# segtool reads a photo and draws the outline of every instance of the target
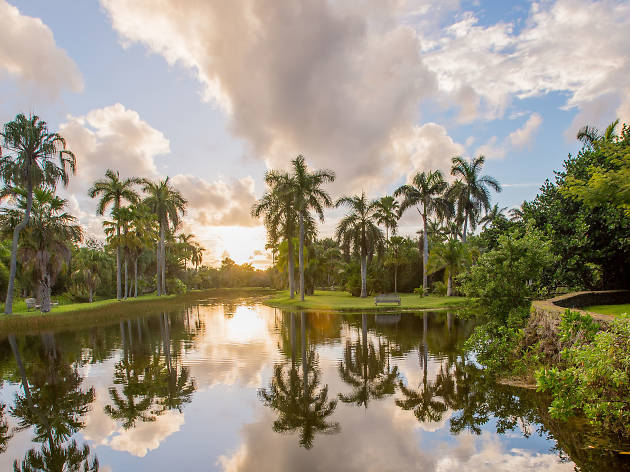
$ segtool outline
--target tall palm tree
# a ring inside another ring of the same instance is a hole
[[[332,206],[332,201],[328,193],[321,188],[323,184],[329,182],[333,182],[335,178],[334,172],[329,170],[318,170],[310,172],[302,155],[298,155],[295,159],[291,161],[293,173],[292,177],[294,184],[294,194],[298,216],[299,232],[299,250],[298,259],[300,279],[299,281],[300,299],[304,302],[304,260],[305,216],[307,217],[312,209],[323,223],[324,218],[323,208],[327,206]]]
[[[616,133],[616,129],[619,124],[620,120],[618,119],[609,124],[603,134],[596,128],[588,125],[581,128],[575,137],[586,146],[592,148],[598,143],[609,143],[613,142],[618,138],[618,134]]]
[[[54,188],[60,180],[65,187],[69,181],[69,170],[73,175],[76,170],[76,160],[74,154],[66,148],[66,141],[61,135],[49,131],[47,124],[34,114],[27,117],[23,114],[18,114],[13,121],[6,123],[0,134],[1,141],[0,148],[0,177],[7,188],[25,189],[26,195],[26,204],[22,221],[13,228],[8,287],[5,305],[5,314],[12,314],[12,309],[14,285],[16,273],[18,244],[20,232],[27,226],[30,218],[34,189],[44,186]],[[58,164],[54,159],[58,156]]]
[[[392,231],[392,235],[394,234],[398,223],[400,206],[398,201],[392,196],[384,196],[374,202],[376,211],[375,212],[378,224],[384,226],[386,230],[386,241],[389,241],[390,234],[390,230]]]
[[[490,208],[479,222],[484,229],[488,226],[493,224],[495,220],[501,217],[504,217],[504,213],[508,208],[504,207],[499,208],[497,204],[496,204]]]
[[[295,287],[294,278],[294,259],[293,245],[298,217],[295,204],[294,193],[295,185],[294,180],[288,173],[271,170],[265,174],[265,182],[268,188],[261,198],[252,206],[251,215],[257,219],[262,215],[267,232],[269,241],[275,243],[282,238],[287,241],[288,251],[288,279],[290,298],[294,298]]]
[[[410,184],[405,184],[394,191],[394,197],[402,196],[403,200],[400,206],[400,214],[402,215],[408,208],[416,207],[422,219],[423,227],[423,294],[428,294],[428,274],[427,270],[429,251],[429,233],[428,229],[429,221],[429,217],[435,213],[439,217],[448,215],[453,211],[450,203],[444,194],[448,187],[440,170],[427,172],[419,172],[413,178]]]
[[[85,247],[79,248],[76,254],[73,258],[73,265],[75,269],[72,275],[73,282],[87,290],[88,294],[89,303],[92,303],[95,289],[101,281],[100,275],[104,269],[108,262],[108,257],[105,251],[93,240],[89,240]]]
[[[108,207],[112,207],[111,211],[113,216],[115,212],[119,211],[124,201],[126,201],[131,204],[136,204],[139,200],[139,196],[137,192],[134,188],[135,185],[141,183],[140,179],[132,177],[133,178],[120,179],[119,172],[108,169],[105,174],[105,179],[97,180],[89,190],[88,195],[92,198],[101,195],[96,211],[98,215],[103,215]],[[121,299],[122,292],[121,287],[121,247],[117,247],[116,258],[117,294],[117,299]],[[120,224],[116,225],[116,235],[120,237]]]
[[[360,253],[361,275],[361,298],[367,297],[367,261],[368,255],[373,253],[376,248],[382,246],[383,238],[382,232],[378,226],[374,202],[369,202],[366,197],[365,192],[360,195],[340,198],[336,203],[337,207],[344,206],[348,207],[350,211],[339,221],[336,231],[336,239],[345,247],[353,246],[355,250]]]
[[[476,228],[478,218],[482,210],[488,211],[490,208],[490,191],[491,189],[497,192],[501,192],[501,186],[496,179],[488,175],[480,175],[485,161],[484,155],[480,155],[470,161],[460,156],[454,157],[452,161],[451,175],[459,178],[449,191],[453,199],[457,202],[458,212],[463,218],[463,242],[466,242],[468,223],[472,229]]]
[[[31,216],[24,233],[24,237],[18,253],[25,267],[31,267],[39,280],[39,295],[41,299],[41,312],[49,312],[51,307],[50,296],[52,286],[63,265],[69,261],[71,254],[71,244],[78,242],[82,239],[82,230],[75,217],[66,212],[67,200],[55,196],[52,190],[36,188],[30,201],[26,191],[22,190],[16,190],[18,197],[17,202],[17,208],[4,208],[0,214],[0,225],[6,233],[13,231],[20,221],[24,221],[24,214],[30,205]]]
[[[157,288],[158,296],[162,294],[166,294],[166,266],[165,243],[166,232],[172,229],[173,231],[180,225],[180,216],[184,216],[187,200],[169,182],[169,177],[164,178],[166,179],[156,182],[152,182],[148,180],[143,181],[143,189],[147,196],[144,202],[156,216],[159,224],[159,231],[157,281]]]
[[[469,254],[466,245],[454,238],[451,238],[444,243],[436,246],[431,255],[430,266],[434,271],[445,269],[447,278],[447,296],[453,296],[453,278],[463,269],[465,264],[469,259]]]

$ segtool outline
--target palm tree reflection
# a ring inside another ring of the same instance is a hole
[[[90,457],[90,448],[86,445],[80,446],[73,440],[64,444],[74,434],[84,426],[83,419],[94,399],[94,389],[81,390],[82,379],[76,365],[72,366],[64,361],[62,354],[57,348],[53,334],[42,334],[42,351],[39,357],[43,362],[32,365],[28,377],[15,336],[11,334],[8,339],[18,367],[24,394],[17,393],[11,414],[18,419],[17,431],[33,428],[34,432],[33,441],[42,444],[41,449],[31,448],[20,462],[15,460],[14,467],[15,472],[48,471],[75,471],[94,472],[99,470],[98,459]]]
[[[316,434],[333,434],[339,432],[339,424],[328,420],[335,410],[337,404],[335,400],[328,401],[328,385],[319,387],[321,373],[318,367],[318,357],[313,345],[307,347],[306,338],[306,315],[301,312],[301,328],[302,366],[301,375],[296,365],[295,340],[295,313],[290,314],[290,324],[291,360],[290,365],[279,363],[274,366],[274,372],[269,387],[260,389],[258,393],[259,397],[264,404],[278,413],[278,417],[273,424],[273,431],[280,433],[299,431],[299,444],[307,449],[311,449]]]
[[[370,399],[379,399],[394,393],[398,374],[398,366],[390,367],[390,353],[388,345],[383,343],[379,339],[376,348],[372,341],[368,341],[367,315],[363,314],[362,319],[362,336],[353,343],[348,339],[344,349],[343,358],[339,364],[338,371],[342,380],[354,388],[348,395],[339,394],[339,399],[345,403],[352,403],[367,408]]]

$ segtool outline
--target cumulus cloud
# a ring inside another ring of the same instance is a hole
[[[83,81],[82,76],[77,66],[64,50],[57,45],[50,28],[39,19],[21,14],[18,9],[4,0],[0,0],[0,29],[2,36],[0,43],[0,78],[5,75],[15,78],[23,85],[28,84],[36,91],[54,100],[65,88],[74,92],[83,91]]]
[[[542,117],[536,113],[532,113],[522,127],[517,129],[508,135],[505,139],[501,140],[496,136],[492,136],[485,143],[478,147],[475,153],[477,155],[481,154],[489,158],[503,159],[508,152],[525,148],[531,145],[536,133],[543,121]]]
[[[141,42],[171,63],[178,63],[193,70],[204,85],[206,98],[213,99],[229,113],[231,130],[250,144],[254,154],[265,159],[270,166],[282,166],[297,153],[302,153],[318,167],[334,167],[347,187],[383,181],[383,171],[390,165],[385,156],[391,149],[393,132],[408,130],[416,119],[418,104],[437,88],[434,78],[420,58],[420,44],[413,28],[397,22],[399,15],[410,12],[399,8],[403,2],[367,2],[342,5],[324,0],[309,0],[301,2],[270,0],[238,0],[231,2],[214,2],[165,0],[157,6],[151,1],[100,0],[125,43]],[[370,8],[378,3],[378,15]]]
[[[582,109],[605,96],[609,96],[608,113],[623,111],[630,79],[630,64],[628,60],[627,33],[630,29],[630,3],[611,0],[593,2],[585,0],[559,0],[555,2],[534,2],[523,28],[516,28],[514,23],[501,22],[487,26],[480,25],[477,17],[472,13],[467,13],[447,29],[445,34],[423,39],[425,62],[438,78],[439,89],[447,99],[461,107],[460,120],[466,122],[481,117],[490,119],[501,117],[514,98],[525,98],[555,92],[568,92],[565,107]],[[589,122],[590,116],[583,116],[584,121]]]
[[[251,217],[250,210],[256,199],[255,192],[255,183],[251,176],[233,180],[229,183],[221,179],[211,182],[195,176],[180,174],[173,177],[173,183],[188,201],[191,215],[198,223],[204,226],[256,226],[261,224]]]
[[[537,113],[532,113],[522,128],[517,129],[508,136],[508,140],[512,147],[519,149],[528,146],[531,142],[535,134],[543,121],[542,117]]]

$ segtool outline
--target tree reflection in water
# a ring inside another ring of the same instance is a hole
[[[9,335],[9,342],[18,367],[24,394],[17,393],[11,414],[19,419],[17,430],[24,430],[32,427],[34,431],[33,441],[43,444],[39,450],[33,448],[28,450],[21,462],[14,460],[14,471],[21,472],[48,471],[52,472],[71,471],[95,472],[99,470],[98,459],[90,457],[90,449],[87,445],[79,446],[74,439],[66,443],[70,437],[84,426],[83,419],[94,399],[94,389],[81,390],[83,379],[79,374],[77,366],[72,366],[63,360],[63,353],[58,350],[53,334],[44,333],[42,337],[42,348],[39,356],[42,362],[29,365],[30,370],[27,374],[14,334]]]
[[[291,353],[290,366],[285,362],[276,364],[270,384],[267,389],[262,388],[258,392],[259,397],[264,404],[278,413],[278,417],[273,424],[273,431],[280,433],[299,431],[299,444],[306,449],[311,449],[316,434],[333,434],[339,432],[339,424],[328,420],[335,410],[337,404],[335,400],[328,401],[328,385],[319,388],[321,372],[317,366],[318,360],[314,346],[307,346],[306,337],[306,317],[302,311],[301,316],[301,352],[302,368],[301,375],[296,365],[295,340],[295,313],[290,314],[290,335]]]
[[[371,399],[379,399],[385,396],[394,394],[398,372],[398,366],[390,367],[390,352],[387,344],[382,343],[379,337],[376,348],[373,342],[368,341],[367,315],[363,314],[361,336],[354,342],[347,340],[344,348],[343,357],[339,364],[338,369],[341,379],[354,388],[350,394],[339,394],[339,399],[345,403],[354,403],[359,406],[367,407]]]

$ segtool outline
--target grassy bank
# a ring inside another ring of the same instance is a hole
[[[43,330],[57,330],[70,328],[91,326],[114,321],[135,316],[142,316],[154,313],[158,310],[170,311],[181,308],[194,302],[255,296],[261,296],[275,294],[274,290],[263,288],[220,288],[222,289],[193,290],[181,295],[167,295],[159,297],[155,295],[146,295],[125,300],[109,299],[101,300],[90,303],[74,303],[56,306],[48,314],[43,314],[38,311],[26,311],[26,307],[23,301],[14,304],[14,308],[23,310],[10,315],[0,314],[0,333],[6,333],[13,332],[17,333],[32,332]]]
[[[583,308],[583,310],[591,312],[603,314],[608,315],[620,315],[625,313],[630,314],[630,304],[621,304],[617,305],[600,305],[590,306]]]
[[[414,294],[399,294],[401,298],[401,306],[393,304],[386,304],[375,306],[375,296],[365,298],[353,297],[348,292],[334,291],[315,291],[314,295],[305,297],[305,301],[301,302],[298,296],[291,300],[287,291],[280,291],[277,296],[264,300],[265,305],[279,308],[329,311],[380,311],[403,310],[407,311],[414,310],[439,309],[460,307],[467,303],[466,297],[450,297],[428,296],[424,297]]]

